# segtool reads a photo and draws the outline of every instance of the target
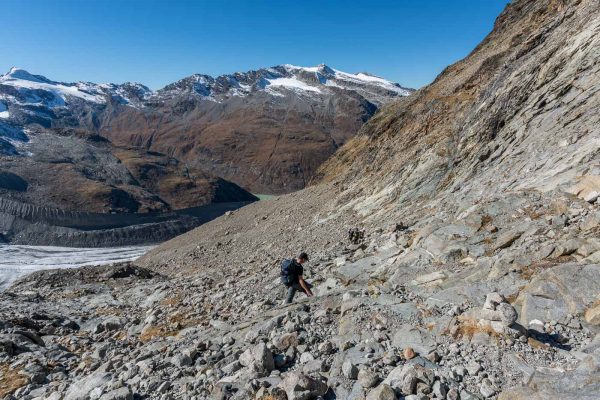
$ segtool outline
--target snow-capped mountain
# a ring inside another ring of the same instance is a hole
[[[83,82],[72,83],[58,82],[16,67],[0,77],[0,155],[0,170],[5,158],[30,156],[28,161],[54,159],[57,154],[42,149],[36,138],[40,135],[60,135],[62,145],[69,138],[99,138],[115,148],[128,148],[161,153],[212,176],[222,177],[257,193],[277,193],[295,190],[306,185],[317,168],[342,144],[354,135],[379,107],[412,91],[397,84],[366,73],[349,74],[323,65],[312,67],[299,67],[288,64],[219,76],[195,74],[154,91],[139,83],[114,84]],[[90,174],[76,160],[70,159],[70,164],[81,169],[86,180]],[[106,176],[93,178],[107,181]]]
[[[111,84],[97,84],[88,82],[66,83],[53,81],[41,75],[34,75],[23,69],[14,67],[7,73],[0,76],[0,100],[4,105],[11,104],[15,106],[44,106],[50,108],[67,107],[76,102],[86,102],[94,104],[105,104],[110,97],[126,104],[140,102],[152,96],[153,92],[145,86],[137,83]],[[3,119],[10,118],[6,114]]]
[[[66,83],[53,81],[41,75],[34,75],[23,69],[14,67],[7,73],[0,76],[0,119],[10,119],[9,103],[15,107],[24,107],[43,106],[48,108],[67,107],[79,101],[95,104],[105,104],[111,100],[134,106],[152,106],[157,101],[165,100],[187,95],[219,102],[233,96],[243,97],[259,91],[266,92],[275,96],[285,96],[287,91],[308,95],[331,93],[337,89],[355,91],[376,105],[384,104],[394,97],[409,95],[413,90],[367,73],[351,74],[333,69],[323,64],[315,67],[300,67],[287,64],[258,70],[215,77],[201,74],[195,74],[168,85],[156,92],[139,83],[127,82],[123,84],[104,83],[98,84],[87,82]]]
[[[157,92],[154,97],[167,97],[178,96],[185,93],[208,99],[219,101],[231,96],[246,96],[258,91],[263,91],[276,96],[285,96],[287,90],[306,95],[330,93],[337,89],[355,91],[370,101],[378,105],[388,102],[390,98],[409,95],[413,90],[405,88],[396,83],[365,73],[352,74],[336,70],[323,64],[315,67],[300,67],[287,64],[248,72],[220,76],[215,78],[208,75],[196,74],[169,85]]]

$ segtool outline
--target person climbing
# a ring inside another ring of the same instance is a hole
[[[292,302],[295,295],[298,290],[302,290],[309,297],[314,296],[311,290],[312,286],[304,280],[303,275],[304,270],[302,265],[309,260],[307,253],[301,252],[296,258],[283,260],[281,264],[281,281],[287,288],[287,296],[284,304],[288,304]]]

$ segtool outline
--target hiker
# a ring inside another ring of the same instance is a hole
[[[296,258],[283,260],[281,264],[281,281],[287,288],[287,296],[285,302],[287,304],[291,303],[297,291],[302,290],[309,297],[313,296],[311,289],[312,285],[306,282],[303,277],[303,264],[309,260],[307,253],[301,252]]]

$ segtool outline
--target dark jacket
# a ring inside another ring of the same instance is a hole
[[[289,260],[283,260],[281,267],[281,282],[288,286],[299,283],[299,279],[303,274],[303,266],[294,259]]]

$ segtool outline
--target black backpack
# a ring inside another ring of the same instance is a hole
[[[281,261],[281,281],[284,285],[288,286],[292,284],[294,279],[294,273],[295,271],[294,264],[293,260],[288,259]]]

